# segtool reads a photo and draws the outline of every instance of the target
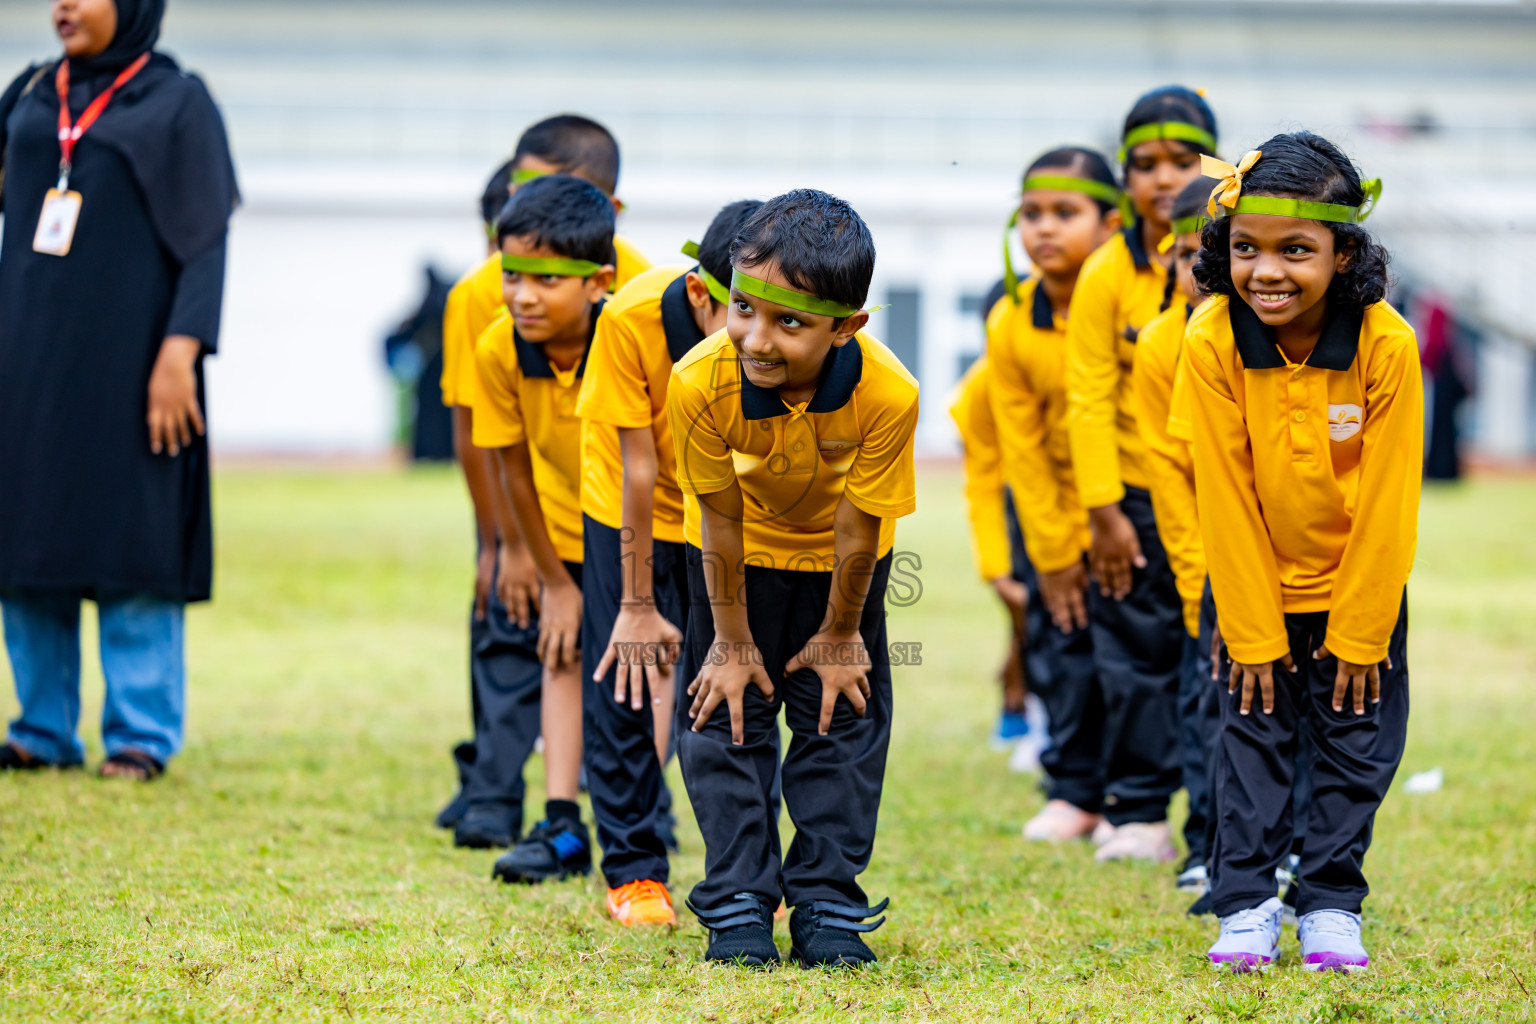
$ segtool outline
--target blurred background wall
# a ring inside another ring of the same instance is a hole
[[[462,0],[172,0],[161,45],[207,79],[227,116],[246,199],[234,223],[222,351],[210,368],[212,436],[220,454],[381,455],[394,441],[399,403],[381,357],[381,338],[420,300],[427,263],[455,276],[484,253],[474,199],[526,124],[554,112],[577,111],[605,121],[623,145],[621,230],[658,263],[685,262],[676,252],[727,201],[809,184],[847,196],[871,223],[879,250],[874,301],[891,303],[873,325],[920,376],[927,395],[920,444],[929,453],[952,450],[944,396],[983,342],[976,304],[1000,273],[1000,235],[1025,161],[1056,143],[1088,143],[1113,153],[1119,121],[1138,92],[1173,81],[1204,89],[1221,122],[1224,156],[1238,155],[1278,130],[1311,127],[1338,142],[1387,187],[1375,226],[1416,298],[1450,310],[1477,380],[1465,423],[1477,451],[1496,458],[1536,453],[1536,3],[1069,0],[742,2],[521,3]],[[6,78],[56,51],[45,0],[3,0],[0,4],[0,68]]]

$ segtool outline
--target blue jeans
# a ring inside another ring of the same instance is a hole
[[[98,600],[100,651],[106,686],[101,733],[108,757],[129,749],[140,751],[165,764],[182,744],[185,701],[184,604],[146,596]],[[22,714],[10,723],[9,740],[33,757],[51,763],[69,765],[82,763],[85,750],[78,734],[80,662],[79,633],[81,595],[70,592],[29,591],[5,594],[2,602],[5,639]]]

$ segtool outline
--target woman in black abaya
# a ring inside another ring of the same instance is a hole
[[[211,596],[212,548],[208,457],[203,428],[202,358],[216,348],[223,285],[227,220],[239,199],[222,120],[204,85],[155,48],[165,0],[53,0],[53,22],[65,49],[61,59],[26,70],[0,96],[0,201],[5,226],[0,245],[0,609],[21,712],[0,751],[0,768],[81,765],[84,751],[78,735],[81,601],[97,602],[106,697],[103,713],[104,776],[153,779],[182,745],[184,710],[183,606]],[[76,128],[66,180],[61,140],[60,86],[67,95],[66,122]]]

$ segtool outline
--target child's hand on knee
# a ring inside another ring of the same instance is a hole
[[[786,676],[807,667],[817,674],[822,684],[822,702],[818,731],[820,735],[828,735],[838,696],[845,697],[860,717],[864,716],[871,691],[867,676],[872,663],[861,635],[856,630],[851,632],[831,631],[818,632],[785,666]]]
[[[1380,664],[1391,670],[1392,663],[1389,655],[1379,664],[1360,664],[1338,659],[1332,709],[1337,712],[1342,711],[1346,695],[1352,692],[1353,708],[1356,715],[1364,715],[1367,689],[1372,703],[1380,703]],[[1332,655],[1324,643],[1313,654],[1314,659],[1321,660]]]
[[[688,713],[694,721],[692,731],[700,733],[722,701],[728,706],[733,745],[744,744],[744,697],[749,686],[756,685],[766,698],[772,700],[774,687],[763,666],[761,653],[753,642],[733,643],[716,640],[716,652],[723,651],[723,656],[712,656],[688,687],[688,694],[694,698]]]
[[[1250,712],[1256,683],[1261,696],[1264,714],[1272,714],[1274,709],[1274,684],[1273,675],[1274,661],[1255,664],[1244,664],[1233,661],[1229,681],[1229,694],[1241,688],[1240,714],[1247,716]],[[1298,670],[1290,655],[1286,654],[1279,662],[1289,672],[1293,674]]]

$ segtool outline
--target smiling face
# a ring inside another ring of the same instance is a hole
[[[113,0],[54,0],[52,7],[52,19],[55,31],[63,44],[65,54],[70,58],[83,59],[102,53],[111,43],[117,31],[117,10]]]
[[[1179,192],[1200,174],[1200,155],[1198,150],[1186,143],[1177,140],[1155,139],[1137,145],[1129,152],[1126,170],[1126,188],[1138,217],[1150,224],[1152,238],[1166,234],[1172,215],[1172,207]]]
[[[1250,306],[1262,322],[1277,328],[1294,324],[1320,330],[1326,294],[1334,276],[1348,266],[1349,252],[1337,252],[1333,232],[1327,225],[1317,221],[1257,214],[1241,214],[1231,217],[1229,247],[1232,282],[1238,297]]]
[[[548,276],[503,272],[503,296],[518,332],[525,340],[535,343],[585,340],[590,308],[603,298],[613,277],[614,269],[610,264],[591,277]],[[560,254],[547,247],[533,244],[531,239],[509,236],[502,241],[501,250],[505,255],[538,258],[562,258]]]
[[[785,401],[798,402],[812,395],[830,349],[844,345],[867,323],[868,313],[860,312],[842,319],[807,313],[773,303],[732,288],[726,327],[747,379],[758,387],[786,389],[792,393]],[[797,290],[773,262],[751,267],[752,276],[782,288]],[[794,393],[807,391],[803,398]]]
[[[1097,203],[1085,194],[1064,190],[1032,189],[1024,194],[1020,208],[1019,231],[1022,242],[1033,264],[1047,277],[1074,278],[1086,258],[1117,230],[1120,223],[1118,211],[1101,213]],[[1038,173],[1064,173],[1058,169],[1039,168]]]

